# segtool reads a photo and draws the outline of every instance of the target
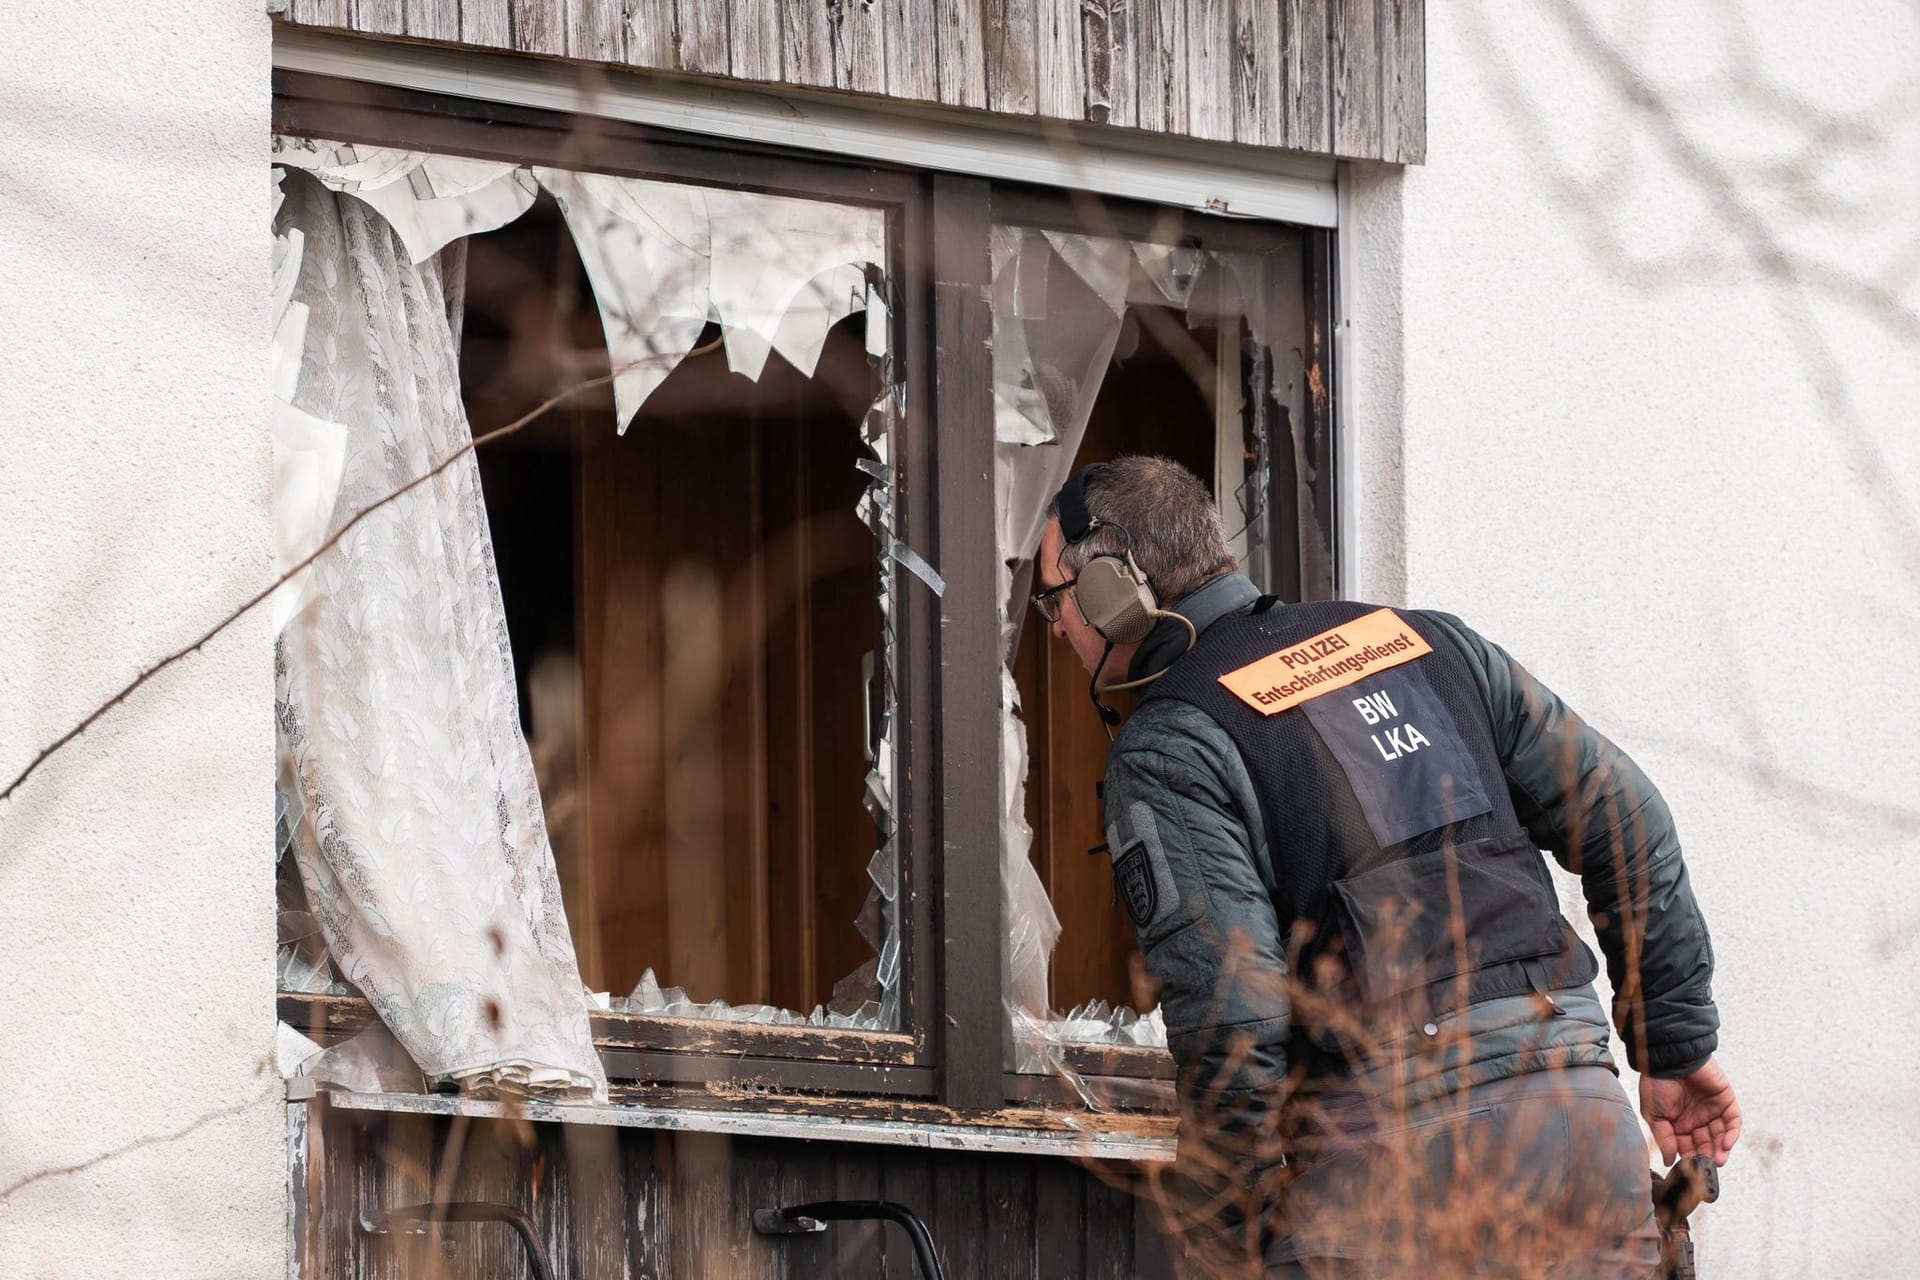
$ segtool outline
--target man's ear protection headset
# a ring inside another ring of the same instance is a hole
[[[1145,640],[1159,618],[1173,618],[1184,624],[1189,634],[1189,650],[1198,640],[1193,625],[1184,616],[1161,609],[1150,580],[1134,558],[1131,533],[1124,526],[1092,516],[1085,501],[1086,483],[1104,465],[1096,463],[1078,470],[1066,482],[1057,495],[1056,508],[1064,544],[1074,546],[1102,527],[1116,528],[1128,539],[1125,553],[1102,552],[1091,557],[1075,576],[1072,593],[1083,618],[1106,642],[1106,649],[1089,682],[1089,696],[1110,736],[1121,715],[1102,700],[1098,678],[1114,646]],[[1155,681],[1164,670],[1136,680],[1105,686],[1112,690],[1134,689]]]
[[[1123,526],[1093,518],[1086,507],[1085,489],[1088,479],[1103,465],[1096,463],[1075,472],[1060,489],[1056,504],[1063,540],[1070,547],[1084,540],[1101,527],[1114,527],[1126,534],[1129,546],[1123,553],[1104,552],[1091,557],[1077,574],[1073,590],[1076,605],[1089,625],[1111,644],[1127,644],[1142,640],[1150,633],[1160,609],[1151,583],[1134,558],[1130,534]]]

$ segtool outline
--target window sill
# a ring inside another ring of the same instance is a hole
[[[618,1054],[657,1051],[799,1059],[847,1064],[909,1064],[916,1058],[917,1045],[912,1034],[762,1024],[594,1011],[591,1016],[595,1044],[604,1058]],[[281,991],[278,996],[278,1018],[324,1046],[366,1029],[376,1018],[370,1005],[362,996],[310,994]]]
[[[322,1096],[330,1106],[344,1110],[584,1124],[755,1137],[780,1138],[1024,1155],[1052,1155],[1088,1160],[1158,1163],[1173,1160],[1175,1118],[1160,1115],[1071,1113],[1023,1106],[972,1115],[925,1103],[850,1100],[828,1103],[813,1098],[754,1097],[752,1109],[705,1108],[618,1100],[605,1104],[482,1100],[447,1094],[368,1094],[315,1086],[298,1078],[287,1083],[290,1103]]]

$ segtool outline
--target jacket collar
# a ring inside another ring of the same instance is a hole
[[[1171,606],[1169,611],[1184,616],[1200,634],[1224,616],[1245,611],[1260,597],[1260,592],[1245,575],[1235,571],[1212,578]],[[1140,679],[1164,670],[1188,650],[1187,630],[1176,619],[1160,619],[1137,649],[1129,665],[1127,676],[1130,680]]]

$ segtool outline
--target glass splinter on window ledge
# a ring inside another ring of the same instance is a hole
[[[1061,1043],[1104,1044],[1165,1048],[1167,1043],[1165,1026],[1159,1006],[1142,1016],[1128,1006],[1112,1007],[1105,1000],[1095,999],[1049,1020],[1045,1028],[1048,1039]]]
[[[819,1005],[808,1015],[766,1005],[729,1005],[723,1001],[695,1002],[679,987],[662,988],[649,967],[630,996],[610,1001],[611,1011],[626,1014],[785,1026],[802,1026],[869,1031],[888,1031],[892,1027],[881,1017],[881,1003],[868,1000],[850,1013],[837,1013]]]
[[[1164,1049],[1167,1045],[1165,1024],[1158,1006],[1144,1016],[1125,1006],[1115,1008],[1097,998],[1042,1023],[1015,1010],[1013,1014],[1016,1057],[1015,1070],[1025,1073],[1054,1073],[1079,1088],[1078,1076],[1061,1060],[1060,1049],[1072,1045],[1106,1045]]]

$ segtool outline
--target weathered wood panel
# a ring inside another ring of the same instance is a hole
[[[596,0],[566,0],[564,41],[568,56],[584,61],[598,63],[615,63],[621,61],[624,52],[619,7]],[[439,0],[444,4],[451,0]]]
[[[1036,9],[1036,51],[1035,62],[1037,113],[1042,119],[1071,119],[1083,116],[1086,99],[1086,82],[1080,0],[1039,0]]]
[[[1383,115],[1382,152],[1387,154],[1424,153],[1425,141],[1424,103],[1426,99],[1424,7],[1420,4],[1387,4],[1381,9],[1382,48],[1392,53],[1382,58],[1382,91],[1380,109]]]
[[[363,24],[356,24],[353,20],[347,0],[290,0],[286,17],[288,21],[302,25],[342,28],[369,31],[369,27]]]
[[[626,21],[625,40],[625,61],[637,67],[676,70],[682,67],[676,28],[677,22],[673,0],[648,0],[633,7]]]
[[[1037,0],[977,0],[983,33],[988,107],[997,112],[1025,115],[1037,113],[1036,74]]]
[[[679,51],[679,64],[684,70],[720,76],[730,74],[729,49],[731,37],[729,29],[729,6],[706,0],[676,0],[676,23]]]
[[[833,51],[833,88],[873,94],[885,94],[886,76],[884,64],[886,9],[876,0],[825,0]],[[710,4],[715,0],[699,0]]]
[[[985,37],[980,11],[973,0],[936,0],[937,26],[934,56],[937,64],[938,100],[944,104],[983,109],[987,103],[985,51]]]
[[[1187,46],[1188,132],[1196,137],[1231,139],[1233,135],[1233,77],[1234,55],[1231,16],[1233,0],[1191,0],[1187,5]]]
[[[1188,135],[1186,39],[1186,0],[1137,0],[1133,21],[1138,126],[1144,130],[1177,135]]]
[[[527,1213],[558,1277],[568,1280],[848,1276],[919,1280],[913,1254],[901,1229],[876,1223],[838,1222],[816,1236],[761,1237],[750,1224],[753,1210],[827,1199],[889,1199],[905,1204],[928,1224],[949,1276],[1167,1278],[1173,1250],[1158,1235],[1151,1206],[1124,1165],[1089,1170],[1065,1158],[979,1154],[563,1124],[537,1124],[321,1109],[310,1124],[306,1275],[349,1280],[390,1280],[427,1275],[521,1280],[531,1275],[525,1249],[508,1227],[495,1223],[446,1223],[433,1235],[366,1233],[359,1221],[396,1206],[454,1200],[490,1201]]]
[[[1333,41],[1334,113],[1334,148],[1352,153],[1376,153],[1382,143],[1380,102],[1381,64],[1376,7],[1378,0],[1334,0],[1330,34]]]
[[[886,92],[889,97],[912,100],[933,100],[939,97],[937,54],[939,39],[937,0],[899,0],[898,6],[887,26],[885,56]]]
[[[1138,124],[1135,41],[1133,27],[1134,0],[1104,0],[1106,27],[1105,35],[1108,79],[1105,84],[1107,112],[1106,124],[1131,128]],[[1099,5],[1097,0],[1088,7],[1089,16],[1087,30],[1088,100],[1087,119],[1100,124],[1098,89],[1093,81],[1094,53],[1100,39],[1095,18]]]
[[[406,34],[417,39],[445,42],[461,41],[460,10],[459,0],[412,0],[405,7],[404,15]]]
[[[1282,145],[1286,137],[1285,101],[1281,89],[1282,72],[1279,8],[1274,0],[1234,0],[1232,42],[1233,132],[1237,141],[1255,145]]]
[[[354,20],[364,30],[371,34],[397,35],[405,33],[406,25],[401,0],[357,0],[353,7]]]
[[[396,36],[550,57],[944,104],[1049,120],[1080,121],[1179,136],[1406,163],[1425,156],[1425,0],[290,0],[283,22],[377,36]]]
[[[1336,0],[1281,0],[1281,58],[1286,110],[1285,145],[1294,149],[1317,152],[1333,151],[1333,108],[1331,98],[1329,8]]]
[[[513,48],[525,53],[556,56],[565,56],[566,0],[511,0],[510,8]]]
[[[730,73],[733,77],[750,80],[777,81],[781,78],[781,26],[778,0],[735,0],[731,7]]]
[[[459,41],[464,44],[492,48],[512,48],[511,0],[454,0],[458,10]]]

